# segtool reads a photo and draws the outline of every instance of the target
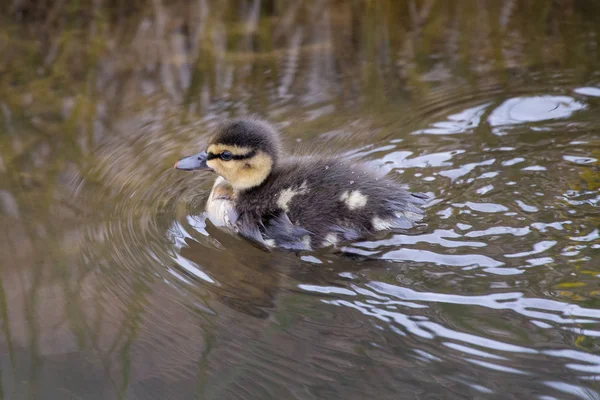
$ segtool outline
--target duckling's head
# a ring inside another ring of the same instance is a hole
[[[226,179],[235,190],[245,190],[258,186],[264,182],[271,172],[279,157],[280,147],[278,133],[269,123],[256,119],[238,119],[227,122],[220,127],[210,140],[206,151],[190,157],[182,158],[175,164],[175,168],[183,170],[211,170]]]

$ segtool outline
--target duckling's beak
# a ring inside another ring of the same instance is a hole
[[[213,170],[207,164],[207,154],[205,151],[192,156],[186,157],[181,159],[176,162],[174,168],[181,170],[189,171],[196,170]]]

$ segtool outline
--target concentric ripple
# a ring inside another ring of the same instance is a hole
[[[94,196],[96,206],[88,223],[84,256],[112,273],[105,276],[105,286],[119,298],[133,295],[136,282],[163,281],[178,290],[177,302],[203,317],[202,338],[218,341],[206,362],[212,372],[228,374],[235,365],[247,365],[246,370],[230,377],[239,384],[229,390],[287,387],[292,398],[301,387],[326,382],[340,393],[365,393],[384,382],[439,390],[423,377],[432,376],[474,394],[509,393],[542,393],[579,398],[598,396],[593,384],[600,378],[600,359],[594,354],[600,334],[600,312],[594,305],[598,295],[597,253],[600,246],[598,223],[598,121],[586,119],[591,106],[586,98],[596,92],[575,87],[569,94],[506,97],[474,104],[469,99],[464,110],[453,109],[441,118],[438,110],[405,134],[383,126],[372,142],[345,153],[350,158],[365,157],[374,168],[397,177],[414,189],[431,194],[426,224],[410,232],[397,232],[345,245],[343,253],[266,253],[212,226],[203,216],[203,205],[213,178],[207,174],[181,174],[168,168],[179,153],[178,140],[146,134],[138,139],[131,151],[106,144],[90,174],[109,184],[99,189],[89,180],[83,183],[78,196]],[[369,124],[355,124],[319,134],[315,140],[357,137]],[[373,366],[373,375],[362,376],[366,364]],[[336,384],[343,377],[355,377],[354,383]],[[160,324],[162,312],[151,319]]]

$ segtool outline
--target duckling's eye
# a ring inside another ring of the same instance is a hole
[[[228,151],[222,151],[224,152],[220,153],[220,158],[225,161],[228,161],[232,159],[233,157],[232,153]]]

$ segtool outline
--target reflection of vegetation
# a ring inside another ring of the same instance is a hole
[[[13,341],[7,298],[19,297],[27,318],[28,347],[36,358],[40,349],[40,319],[66,320],[78,346],[92,346],[109,368],[111,354],[119,354],[126,379],[112,386],[124,395],[127,389],[131,345],[138,336],[151,275],[127,281],[101,262],[110,258],[111,246],[99,243],[87,265],[81,262],[82,224],[101,225],[107,215],[94,190],[88,192],[90,206],[74,203],[71,197],[82,181],[109,192],[112,200],[120,196],[142,202],[147,191],[141,190],[162,181],[149,171],[168,167],[174,154],[182,152],[164,138],[174,131],[190,137],[196,134],[198,116],[271,111],[273,118],[302,115],[306,108],[324,103],[375,110],[399,98],[427,96],[430,88],[448,83],[461,85],[510,84],[523,73],[532,73],[537,80],[549,80],[557,69],[585,78],[596,71],[599,59],[600,3],[591,1],[552,2],[545,0],[475,1],[418,0],[352,1],[220,1],[204,2],[130,1],[84,2],[68,1],[4,1],[0,7],[0,207],[0,224],[13,227],[0,235],[2,286],[11,296],[0,292],[2,332],[12,352]],[[104,303],[109,291],[101,283],[88,284],[96,267],[103,265],[105,276],[131,286],[132,295],[123,310],[116,307],[123,320],[105,322]],[[41,293],[50,285],[63,301],[63,314],[43,312],[57,303],[46,304]],[[104,323],[114,330],[114,341],[103,347],[99,336]],[[582,175],[591,191],[599,188],[596,170]],[[99,146],[111,150],[110,157],[93,151]],[[90,302],[96,306],[92,317],[85,312]],[[134,253],[140,264],[153,261]],[[127,163],[132,153],[142,165]],[[146,215],[136,207],[140,219]]]
[[[577,189],[580,189],[592,191],[596,191],[600,189],[600,150],[592,151],[592,156],[597,160],[594,164],[586,168],[580,173],[581,183],[580,185],[577,185]]]
[[[476,85],[480,76],[501,82],[522,70],[551,74],[550,65],[587,75],[595,70],[598,54],[586,50],[596,47],[600,32],[600,24],[595,17],[600,5],[588,1],[550,2],[544,0],[495,2],[461,1],[415,1],[291,2],[284,6],[277,2],[196,2],[172,4],[139,0],[131,2],[112,1],[88,7],[79,2],[17,2],[5,6],[0,16],[0,90],[4,122],[0,139],[0,165],[5,164],[11,187],[45,189],[43,204],[57,200],[54,184],[65,170],[86,174],[86,157],[107,132],[123,129],[122,117],[139,124],[131,116],[164,122],[157,128],[168,131],[173,116],[180,121],[196,120],[196,116],[219,110],[232,112],[263,111],[275,103],[284,106],[289,95],[305,96],[308,103],[323,100],[352,104],[363,99],[366,106],[376,108],[389,101],[386,94],[401,92],[424,94],[430,86],[463,77]],[[125,124],[129,134],[135,125]],[[10,193],[19,200],[19,192]]]

